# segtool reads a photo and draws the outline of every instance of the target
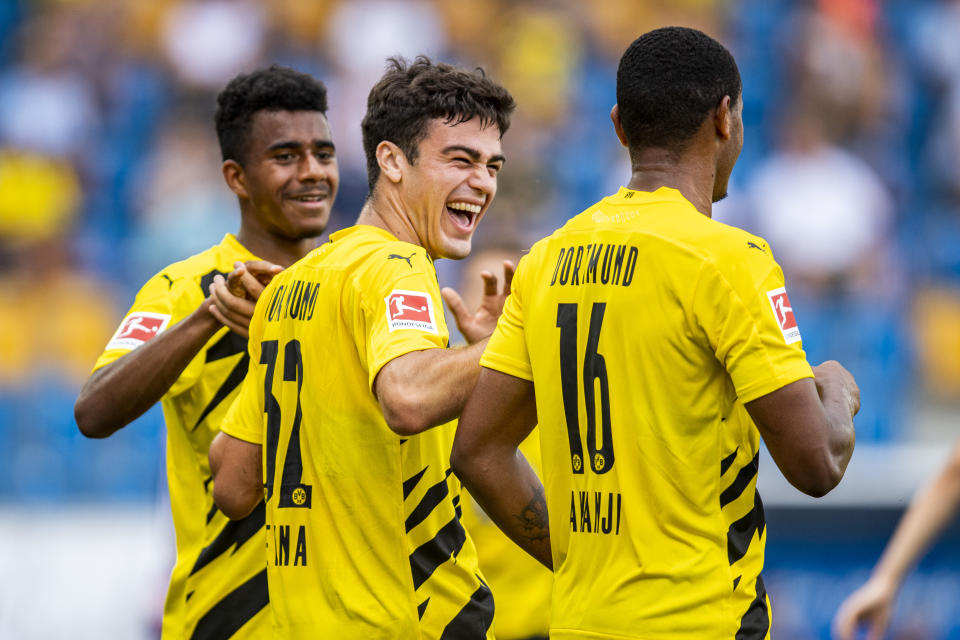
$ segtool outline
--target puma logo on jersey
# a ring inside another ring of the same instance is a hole
[[[761,251],[762,252],[766,253],[765,249],[761,246],[754,243],[748,240],[747,244],[748,248],[753,248]]]
[[[390,254],[387,258],[388,260],[393,259],[401,259],[406,261],[412,269],[412,264],[411,259],[417,253],[413,252],[409,256],[405,256],[397,254]]]

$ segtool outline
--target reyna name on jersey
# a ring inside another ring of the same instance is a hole
[[[639,251],[636,246],[597,243],[560,248],[550,286],[558,285],[607,284],[628,287],[632,282]]]
[[[269,302],[266,319],[269,323],[285,319],[308,321],[313,317],[318,295],[321,284],[297,279],[291,282],[279,285],[274,291]]]

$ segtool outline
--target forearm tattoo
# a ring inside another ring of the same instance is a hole
[[[520,533],[529,540],[540,541],[549,539],[549,527],[547,509],[543,486],[534,488],[534,496],[519,514],[513,516],[518,522],[521,529]]]

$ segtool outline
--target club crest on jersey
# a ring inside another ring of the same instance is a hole
[[[157,335],[165,329],[172,317],[168,314],[163,314],[148,312],[134,312],[126,317],[108,344],[106,349],[120,348],[125,349],[134,349]]]
[[[414,329],[438,334],[431,296],[423,292],[400,290],[394,290],[385,298],[387,319],[390,332],[401,329]]]
[[[801,340],[799,329],[788,297],[785,288],[781,287],[767,292],[768,297],[775,317],[781,330],[786,343],[790,344]]]

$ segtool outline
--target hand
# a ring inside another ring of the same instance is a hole
[[[852,417],[856,415],[860,407],[860,390],[851,373],[838,362],[830,359],[812,368],[815,375],[815,383],[819,394],[823,399],[825,387],[836,386],[840,391],[847,403]]]
[[[209,312],[219,321],[244,338],[248,338],[248,327],[254,311],[256,302],[265,287],[276,274],[282,271],[282,267],[265,261],[249,261],[245,263],[235,262],[235,268],[225,279],[219,275],[215,276],[210,288],[210,301]]]
[[[471,315],[461,297],[454,289],[448,287],[441,290],[442,296],[453,315],[457,326],[463,336],[471,345],[490,336],[496,327],[497,321],[502,311],[505,300],[509,294],[512,280],[515,270],[515,266],[513,262],[505,260],[503,264],[503,275],[504,281],[502,289],[498,291],[498,277],[487,271],[480,273],[483,280],[483,297],[480,305],[476,312]]]
[[[853,640],[857,628],[863,624],[868,630],[867,640],[880,640],[889,623],[893,608],[896,590],[891,584],[877,577],[873,577],[845,600],[841,605],[833,621],[833,636],[839,640]]]

